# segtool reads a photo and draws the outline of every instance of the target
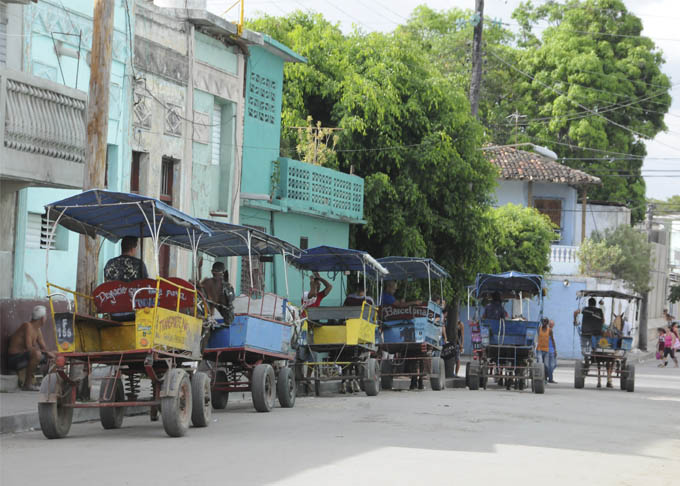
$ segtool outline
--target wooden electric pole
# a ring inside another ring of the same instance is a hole
[[[115,0],[94,0],[93,27],[90,66],[90,74],[87,116],[87,148],[85,160],[83,189],[104,188],[106,167],[109,102]],[[77,291],[91,296],[97,275],[98,240],[85,236],[80,236],[77,276]]]
[[[471,107],[471,114],[476,118],[478,114],[479,99],[482,76],[482,44],[483,18],[484,0],[476,0],[475,13],[475,17],[478,21],[474,27],[472,51],[472,64],[470,88],[469,98]]]
[[[639,349],[646,352],[648,345],[648,322],[649,290],[642,295],[640,306],[639,340],[638,345]],[[649,244],[652,240],[653,228],[653,214],[655,207],[653,204],[648,204],[646,218],[646,225],[645,223]]]

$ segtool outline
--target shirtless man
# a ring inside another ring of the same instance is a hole
[[[31,321],[23,323],[10,337],[8,349],[8,367],[17,371],[26,367],[26,374],[23,386],[23,389],[29,391],[38,391],[38,388],[33,386],[33,377],[35,369],[41,360],[44,353],[51,358],[55,357],[54,353],[47,350],[41,330],[46,321],[46,307],[40,305],[34,307],[32,312]]]
[[[210,310],[211,316],[215,308],[222,315],[225,325],[230,325],[234,318],[234,311],[233,302],[235,298],[235,292],[228,280],[228,273],[226,272],[224,263],[218,261],[213,264],[212,269],[212,273],[213,277],[202,280],[199,287],[205,292]]]

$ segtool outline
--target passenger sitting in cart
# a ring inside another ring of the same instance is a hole
[[[332,285],[326,280],[321,277],[318,272],[313,272],[312,276],[310,276],[310,290],[303,295],[302,304],[302,310],[311,307],[319,307],[322,301],[332,290]],[[323,290],[320,289],[322,282],[324,286]]]
[[[385,283],[385,288],[382,294],[381,301],[381,307],[389,306],[400,307],[407,307],[413,305],[423,305],[422,301],[417,300],[411,301],[397,300],[395,295],[397,288],[397,281],[392,280]]]
[[[125,282],[148,278],[148,271],[143,261],[135,255],[138,243],[138,237],[126,236],[122,238],[121,247],[121,255],[108,261],[104,269],[104,277],[105,281],[111,281],[115,280]]]
[[[482,317],[484,319],[496,319],[507,318],[509,313],[504,309],[500,293],[496,291],[492,295],[492,301],[486,305]]]
[[[365,302],[371,305],[375,305],[372,297],[365,295],[365,291],[362,287],[346,297],[343,303],[343,306],[361,306]]]
[[[218,261],[213,264],[211,272],[213,276],[202,280],[198,287],[205,292],[208,302],[209,310],[209,314],[213,316],[215,309],[222,316],[224,325],[229,326],[234,318],[234,306],[235,292],[232,286],[229,282],[229,275],[223,262]]]

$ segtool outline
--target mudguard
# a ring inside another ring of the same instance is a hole
[[[160,391],[160,398],[177,396],[179,389],[179,385],[182,379],[186,374],[185,370],[178,368],[173,368],[168,371],[165,375],[163,379]]]

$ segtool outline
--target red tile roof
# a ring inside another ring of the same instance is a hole
[[[491,147],[483,149],[487,159],[499,169],[501,180],[523,180],[537,182],[560,183],[576,186],[601,184],[601,180],[580,170],[574,169],[537,153],[529,152],[510,147]]]

